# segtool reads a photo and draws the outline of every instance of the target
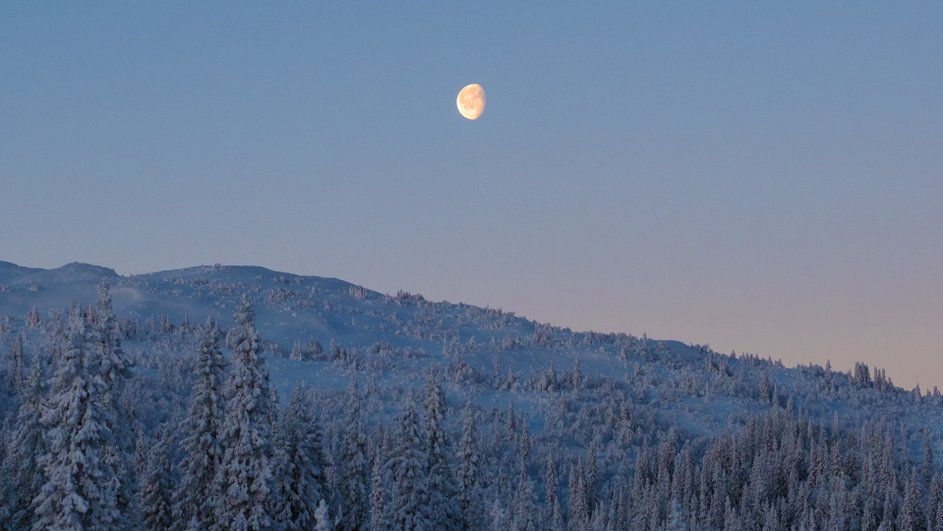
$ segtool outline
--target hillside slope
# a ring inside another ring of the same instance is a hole
[[[249,266],[205,266],[124,277],[104,267],[73,263],[50,271],[0,262],[0,352],[9,352],[19,337],[34,368],[57,348],[51,340],[71,305],[87,306],[95,302],[97,283],[109,282],[124,348],[135,363],[133,382],[124,397],[141,437],[149,438],[159,424],[176,424],[189,399],[198,326],[211,316],[225,328],[232,325],[232,314],[244,293],[252,303],[274,389],[283,400],[300,384],[312,394],[332,462],[339,462],[352,384],[357,385],[361,413],[372,430],[389,425],[407,403],[422,395],[431,377],[443,383],[447,408],[446,423],[454,445],[462,433],[459,410],[474,411],[493,453],[489,467],[513,469],[514,449],[522,435],[537,457],[552,458],[562,470],[576,470],[585,459],[599,460],[599,488],[613,495],[630,481],[639,489],[656,489],[657,469],[638,477],[639,466],[657,466],[652,449],[665,446],[687,459],[708,455],[728,437],[752,437],[767,422],[766,434],[784,430],[803,434],[811,457],[818,446],[842,441],[859,468],[870,447],[891,448],[901,463],[919,463],[940,455],[943,436],[943,399],[938,391],[926,394],[897,388],[880,372],[860,364],[847,373],[817,366],[789,367],[757,356],[720,354],[707,347],[623,334],[580,332],[531,321],[502,310],[427,300],[413,293],[383,294],[337,279],[295,275]],[[494,484],[496,508],[516,489],[514,479]],[[1,402],[0,416],[14,423],[18,397],[12,394]],[[652,523],[666,520],[672,506],[662,491]],[[6,383],[13,367],[5,356],[0,371]],[[527,469],[535,478],[542,476],[536,456]],[[689,521],[716,517],[696,514],[690,507]],[[903,488],[904,479],[896,479],[892,489]],[[744,514],[761,509],[745,506]]]

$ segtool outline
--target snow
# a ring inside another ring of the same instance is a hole
[[[379,449],[378,428],[386,430],[393,448],[419,436],[402,425],[405,403],[421,404],[431,375],[444,391],[443,435],[457,445],[463,424],[460,411],[469,405],[481,437],[482,464],[508,476],[482,487],[490,498],[481,501],[481,515],[492,523],[523,518],[521,508],[541,501],[542,459],[552,458],[562,479],[597,452],[601,466],[599,483],[612,490],[632,477],[630,467],[657,459],[652,449],[679,440],[702,450],[709,446],[722,448],[730,434],[754,433],[765,422],[787,432],[803,423],[781,417],[785,409],[830,430],[830,436],[840,441],[837,430],[847,430],[851,441],[861,430],[889,436],[901,450],[901,463],[920,462],[926,439],[939,464],[943,434],[943,399],[938,392],[922,396],[893,386],[882,376],[870,379],[813,365],[793,368],[754,355],[728,356],[702,346],[623,334],[580,332],[538,323],[502,310],[426,300],[414,294],[385,295],[339,279],[294,275],[251,266],[204,266],[124,277],[105,267],[75,263],[45,271],[0,261],[0,352],[8,353],[16,337],[23,336],[26,354],[33,365],[55,346],[49,338],[74,303],[80,308],[95,307],[98,282],[108,279],[123,350],[136,363],[126,396],[136,413],[135,428],[154,439],[160,425],[180,426],[192,394],[200,325],[211,316],[223,329],[240,330],[232,320],[244,296],[251,306],[263,363],[253,366],[261,383],[267,371],[274,394],[284,403],[302,385],[324,430],[325,452],[337,463],[350,411],[346,395],[353,381],[360,391],[358,406],[372,460],[390,448]],[[0,396],[0,419],[15,420],[21,399]],[[520,433],[527,433],[535,454],[533,462],[516,462]],[[660,499],[663,514],[650,517],[678,519],[678,507]],[[338,502],[328,500],[326,519],[345,514]],[[360,473],[382,481],[386,472],[370,465]],[[885,439],[861,436],[864,453]],[[3,357],[0,375],[9,380],[13,363]],[[166,489],[160,486],[151,499],[158,508]],[[232,351],[228,348],[229,375],[235,374]],[[593,521],[604,518],[600,504]]]

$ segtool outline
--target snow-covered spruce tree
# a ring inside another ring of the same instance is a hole
[[[315,513],[318,508],[317,502],[326,498],[325,461],[321,445],[321,437],[311,413],[309,401],[302,387],[296,387],[289,398],[289,402],[279,416],[275,439],[276,445],[273,467],[273,505],[272,512],[278,529],[291,530],[306,530],[315,526]]]
[[[170,446],[172,442],[169,428],[164,428],[152,446],[150,450],[141,490],[141,499],[143,523],[145,529],[154,531],[170,529],[174,521],[172,510],[173,476],[170,460]],[[193,496],[198,497],[203,494],[194,492]]]
[[[484,510],[481,498],[480,479],[480,440],[473,409],[468,403],[463,410],[463,429],[459,445],[458,463],[459,505],[462,512],[463,530],[468,531],[482,528],[484,524]]]
[[[915,467],[911,476],[908,480],[905,489],[904,497],[898,518],[898,529],[905,529],[917,531],[922,531],[925,521],[920,509],[920,495],[918,491],[918,479],[917,470]]]
[[[589,450],[586,463],[584,484],[585,496],[585,504],[587,512],[592,515],[595,511],[597,500],[596,495],[596,491],[598,480],[595,445],[591,445]]]
[[[429,509],[432,527],[438,530],[448,531],[461,529],[461,517],[460,510],[456,502],[458,498],[458,489],[448,461],[448,443],[444,426],[445,404],[445,396],[437,378],[433,373],[428,379],[424,406],[425,414],[426,455],[427,459],[426,475],[428,479]]]
[[[33,519],[33,501],[39,493],[44,481],[42,470],[38,465],[37,458],[45,453],[45,443],[43,435],[43,427],[40,421],[43,408],[43,377],[40,363],[34,363],[29,379],[23,390],[23,399],[18,412],[16,428],[12,435],[4,463],[6,482],[4,496],[6,502],[0,513],[8,519],[5,528],[12,529],[29,529]]]
[[[546,528],[550,531],[565,531],[564,524],[557,492],[558,484],[556,469],[553,456],[548,456],[546,460],[545,471],[546,509]]]
[[[105,421],[114,438],[104,454],[109,467],[117,473],[111,480],[111,487],[115,492],[118,513],[124,520],[115,522],[116,529],[130,527],[128,518],[132,512],[133,494],[133,465],[130,455],[135,441],[129,412],[120,404],[119,399],[124,389],[126,379],[132,377],[131,368],[132,364],[123,351],[113,309],[109,283],[106,279],[97,286],[98,298],[94,311],[88,311],[91,318],[88,334],[89,346],[98,357],[99,373],[104,383],[103,393],[100,398],[106,413]]]
[[[227,335],[227,342],[234,352],[232,373],[228,381],[225,414],[220,439],[224,451],[216,481],[220,494],[219,503],[216,508],[216,520],[211,529],[222,531],[238,531],[268,529],[274,522],[270,513],[272,474],[271,469],[272,447],[271,443],[273,406],[269,386],[269,375],[260,356],[259,336],[255,328],[253,312],[248,297],[244,295],[234,318],[235,323]]]
[[[327,504],[323,498],[318,503],[314,516],[315,518],[315,524],[314,531],[331,531],[334,527],[329,516]]]
[[[116,442],[107,422],[113,418],[106,409],[106,403],[100,398],[108,395],[107,380],[101,375],[101,365],[95,351],[90,351],[87,344],[88,324],[76,308],[70,314],[66,338],[67,342],[50,383],[50,396],[41,418],[45,431],[46,450],[38,462],[43,467],[46,480],[40,492],[34,501],[36,518],[31,526],[33,530],[57,529],[117,529],[126,519],[126,515],[120,513],[113,482],[122,471],[114,469],[106,459],[107,452]]]
[[[526,468],[522,465],[519,471],[518,489],[516,494],[514,514],[511,523],[512,530],[517,531],[536,531],[538,528],[537,516],[538,512],[534,493],[533,485],[527,473]]]
[[[21,395],[25,383],[23,375],[24,367],[24,340],[22,335],[19,334],[14,337],[9,356],[8,379],[8,384],[11,390]]]
[[[390,494],[392,490],[389,485],[389,467],[386,432],[382,430],[382,427],[378,427],[374,439],[371,469],[370,510],[369,530],[374,531],[383,531],[390,528],[391,515],[390,510]]]
[[[429,500],[428,481],[425,473],[428,460],[424,434],[421,426],[416,404],[410,395],[403,410],[397,418],[392,451],[389,457],[389,466],[393,480],[393,489],[389,511],[394,529],[407,531],[435,529],[429,511]]]
[[[672,499],[670,503],[670,507],[667,521],[665,525],[665,531],[688,531],[689,527],[682,512],[680,504],[676,499]],[[774,526],[769,529],[776,529]]]
[[[337,525],[342,531],[354,531],[364,528],[367,522],[368,506],[368,483],[369,465],[367,457],[367,449],[360,409],[361,396],[359,396],[355,380],[348,389],[346,410],[347,415],[343,437],[341,462],[337,464],[340,469],[340,499],[341,510]]]
[[[570,470],[568,486],[568,522],[570,531],[581,531],[588,529],[591,517],[586,502],[584,476],[584,469],[582,464],[582,460],[578,460],[576,465]]]
[[[195,529],[208,530],[214,521],[216,507],[220,501],[220,492],[215,481],[222,456],[222,450],[219,442],[223,413],[222,380],[225,367],[225,359],[220,350],[220,331],[213,318],[208,318],[200,332],[198,357],[195,369],[197,376],[187,416],[183,423],[183,438],[181,446],[184,455],[179,467],[180,483],[174,495],[174,529],[181,529],[195,519]]]

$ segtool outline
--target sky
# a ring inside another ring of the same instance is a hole
[[[294,273],[338,277],[382,292],[413,291],[432,299],[499,307],[544,322],[585,330],[621,331],[770,356],[789,365],[813,362],[847,370],[858,360],[885,368],[898,385],[943,386],[943,2],[932,2],[243,2],[49,2],[0,3],[0,259],[43,268],[81,260],[132,274],[212,263],[260,265]],[[454,106],[458,89],[475,81],[487,90],[487,109],[478,121],[463,120]]]

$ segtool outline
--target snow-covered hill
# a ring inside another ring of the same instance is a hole
[[[50,271],[0,262],[0,352],[8,352],[17,338],[24,338],[28,356],[35,360],[52,347],[48,338],[73,303],[83,307],[95,303],[96,284],[108,280],[125,350],[135,362],[134,409],[144,432],[163,422],[175,423],[189,397],[198,326],[211,316],[228,328],[240,298],[246,293],[253,305],[274,387],[283,399],[300,383],[321,398],[320,419],[324,422],[329,453],[338,454],[343,427],[332,421],[345,417],[342,395],[353,381],[364,391],[363,415],[375,426],[386,424],[399,412],[406,396],[421,394],[431,373],[441,379],[450,412],[472,406],[494,438],[499,424],[523,422],[540,452],[557,452],[559,463],[573,465],[591,449],[602,462],[603,483],[629,473],[627,467],[646,459],[646,449],[667,440],[703,445],[757,426],[757,422],[784,411],[829,430],[833,437],[892,434],[901,459],[919,461],[926,447],[939,456],[943,437],[943,398],[937,390],[927,393],[898,389],[878,370],[861,365],[841,370],[817,366],[790,367],[753,355],[720,354],[707,347],[623,334],[580,332],[528,320],[504,310],[427,300],[414,293],[382,294],[338,279],[296,275],[247,266],[205,266],[124,277],[105,267],[74,263]],[[14,400],[1,412],[11,423],[16,414]],[[457,441],[459,414],[446,419]],[[11,367],[0,364],[0,371],[8,375]]]
[[[734,357],[713,352],[706,347],[618,334],[579,332],[531,321],[504,310],[425,300],[421,295],[402,293],[388,296],[339,279],[294,275],[251,266],[204,266],[124,277],[105,267],[76,263],[49,270],[22,267],[0,261],[0,316],[7,316],[10,328],[17,328],[32,309],[43,315],[62,313],[73,303],[92,304],[99,281],[111,281],[116,313],[139,331],[126,342],[126,351],[139,351],[161,338],[161,328],[200,323],[210,315],[226,326],[242,293],[248,293],[255,306],[259,329],[266,344],[275,384],[284,391],[297,383],[343,388],[363,364],[381,378],[422,382],[427,367],[439,367],[455,374],[457,396],[538,411],[541,400],[540,379],[552,368],[559,373],[577,370],[585,377],[609,380],[631,388],[636,400],[651,408],[661,422],[705,435],[770,408],[770,395],[784,406],[791,399],[795,406],[829,417],[834,411],[849,427],[882,414],[918,426],[926,426],[928,415],[939,422],[929,424],[935,430],[942,430],[943,401],[938,395],[920,398],[886,383],[863,385],[848,374],[816,367],[784,368],[781,364],[753,356]],[[174,348],[185,350],[192,346],[184,340]],[[337,360],[339,350],[345,351],[346,361]],[[314,354],[318,342],[323,354]],[[12,334],[1,335],[8,343]]]

